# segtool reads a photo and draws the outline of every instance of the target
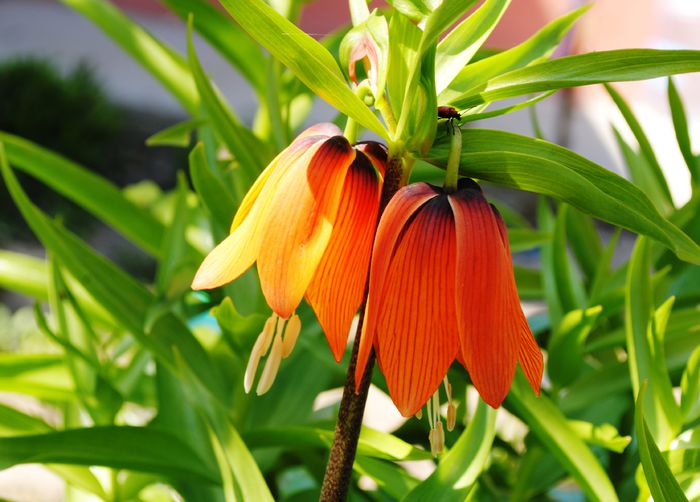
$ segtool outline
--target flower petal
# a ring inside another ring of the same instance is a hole
[[[346,176],[337,218],[334,225],[330,240],[312,281],[306,293],[307,300],[314,310],[327,338],[335,359],[339,362],[343,355],[353,318],[363,300],[376,224],[381,192],[381,183],[369,159],[359,151]]]
[[[401,413],[407,417],[416,413],[438,388],[460,348],[456,332],[455,295],[454,286],[456,251],[454,222],[451,209],[444,194],[426,202],[407,225],[396,246],[388,268],[383,294],[373,301],[380,307],[376,325],[376,339],[390,396]]]
[[[495,408],[500,406],[508,391],[515,373],[523,326],[527,324],[517,298],[509,252],[503,244],[496,218],[477,185],[469,180],[472,184],[449,196],[455,219],[457,247],[456,303],[458,327],[462,354],[473,383],[486,403]]]
[[[269,214],[264,222],[265,232],[258,255],[258,269],[263,293],[270,307],[282,318],[288,318],[297,307],[311,281],[328,243],[337,214],[346,173],[355,156],[355,151],[343,136],[336,136],[315,145],[290,165],[279,182],[279,187],[272,196]]]
[[[400,189],[389,202],[380,220],[376,234],[372,253],[369,291],[358,355],[355,378],[356,386],[359,387],[365,367],[373,345],[379,309],[379,301],[383,296],[384,285],[388,267],[391,258],[397,241],[407,222],[422,205],[437,195],[436,190],[425,183],[416,183]]]

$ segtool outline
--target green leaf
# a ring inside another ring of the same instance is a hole
[[[592,218],[570,207],[566,212],[566,234],[570,249],[575,257],[577,262],[587,279],[589,284],[593,279],[599,264],[602,258],[603,252],[601,241]]]
[[[510,0],[486,0],[479,8],[448,33],[440,42],[437,48],[435,65],[436,77],[436,90],[439,95],[469,62],[497,25],[505,11],[510,4]]]
[[[518,372],[506,401],[526,423],[530,429],[572,476],[589,499],[613,502],[619,500],[610,480],[594,455],[574,430],[557,406],[545,396],[536,397],[521,372]]]
[[[647,175],[650,179],[650,184],[653,184],[654,192],[658,194],[660,203],[659,207],[666,207],[673,208],[673,200],[661,167],[657,159],[653,149],[641,126],[630,108],[622,97],[612,86],[605,84],[606,89],[615,103],[628,125],[639,145],[641,154],[645,160],[645,166],[648,171]]]
[[[671,470],[672,473],[676,475],[684,475],[696,473],[700,473],[700,449],[694,448],[687,448],[667,451],[662,453],[663,456]]]
[[[161,240],[164,234],[164,227],[148,212],[140,208],[128,200],[119,189],[107,180],[72,162],[52,152],[19,137],[5,133],[0,133],[0,143],[4,143],[9,161],[14,166],[31,175],[78,204],[146,251],[154,256],[159,256]]]
[[[361,456],[356,456],[353,466],[353,469],[361,475],[369,477],[376,482],[379,488],[395,500],[400,500],[418,484],[418,480],[409,475],[403,467],[394,463],[369,457]]]
[[[631,443],[631,436],[620,436],[619,431],[612,425],[607,423],[600,425],[595,425],[589,422],[570,420],[569,424],[576,433],[589,444],[601,446],[611,451],[622,453],[626,447]]]
[[[370,11],[367,4],[368,4],[367,0],[348,0],[349,7],[352,23],[353,26],[357,26],[364,22],[370,15]]]
[[[53,429],[43,420],[34,416],[29,415],[4,404],[0,404],[0,435],[4,436],[28,434],[46,432]]]
[[[507,72],[520,68],[540,59],[549,57],[578,18],[589,9],[591,5],[586,5],[550,23],[524,42],[512,48],[477,61],[463,68],[449,86],[439,94],[439,103],[449,104],[462,95],[476,89],[490,79]]]
[[[64,360],[62,355],[56,354],[47,355],[41,354],[22,354],[0,353],[0,392],[14,392],[49,400],[63,402],[71,402],[76,399],[75,386],[66,366],[62,364]]]
[[[190,119],[179,122],[153,135],[146,139],[146,146],[168,146],[186,148],[190,145],[192,138],[192,133],[205,122],[200,119]]]
[[[676,74],[700,71],[700,51],[680,50],[626,49],[625,50],[603,51],[564,57],[536,64],[497,76],[474,89],[451,98],[447,101],[455,107],[467,108],[494,101],[544,91],[608,82],[641,80]]]
[[[376,10],[361,23],[353,27],[344,37],[339,47],[339,58],[343,69],[349,70],[350,60],[352,53],[355,48],[364,44],[371,44],[377,61],[369,61],[371,67],[368,76],[369,82],[375,99],[380,100],[383,96],[388,74],[389,40],[389,28],[385,17],[381,15]],[[356,67],[361,65],[360,60],[353,63]]]
[[[646,406],[645,414],[650,422],[653,434],[665,449],[678,432],[681,424],[680,411],[673,395],[673,391],[664,356],[664,333],[673,302],[673,297],[664,303],[654,315],[653,296],[649,275],[651,268],[650,249],[649,242],[641,236],[635,246],[629,265],[625,299],[625,324],[629,370],[633,391],[638,394],[642,380],[649,380],[655,391]]]
[[[99,465],[116,468],[158,473],[175,479],[186,478],[215,484],[220,481],[217,473],[211,469],[209,464],[195,454],[192,450],[173,435],[155,430],[136,427],[92,427],[92,428],[69,430],[38,435],[0,438],[0,469],[23,463],[46,463],[82,465],[90,466]]]
[[[551,234],[546,232],[541,231],[528,228],[508,228],[508,237],[511,249],[513,253],[536,248],[547,242],[551,239]]]
[[[354,119],[368,129],[384,138],[388,138],[388,133],[378,119],[356,95],[349,88],[333,56],[320,44],[270,7],[260,0],[220,0],[223,6],[249,35],[264,47],[276,58],[291,70],[297,77],[320,97],[346,115]]]
[[[419,57],[435,43],[437,42],[440,35],[461,18],[473,5],[477,3],[477,0],[461,0],[457,1],[443,0],[433,11],[427,18],[420,45],[419,53]]]
[[[208,166],[203,143],[199,142],[191,152],[189,156],[190,175],[195,189],[199,196],[200,200],[211,216],[214,222],[219,226],[222,231],[228,230],[234,215],[235,211],[237,205],[231,195],[219,178],[214,175]]]
[[[157,79],[172,93],[189,113],[195,114],[198,106],[198,98],[194,83],[186,63],[180,55],[152,36],[126,16],[110,2],[105,0],[60,0],[65,4],[89,19],[116,42],[127,53]]]
[[[700,186],[700,158],[693,154],[686,115],[681,98],[673,82],[673,79],[669,77],[668,82],[668,99],[671,111],[672,119],[679,148],[688,167],[692,180],[694,184]]]
[[[489,111],[480,111],[481,107],[471,108],[461,115],[460,123],[464,123],[491,118],[512,113],[522,109],[530,107],[552,95],[555,91],[551,91],[536,95],[533,97],[519,103]]]
[[[573,381],[581,372],[584,366],[583,353],[583,346],[602,309],[600,305],[583,310],[575,310],[568,312],[550,338],[548,348],[548,373],[551,379],[559,386],[565,386]]]
[[[681,412],[685,423],[692,423],[700,417],[700,346],[698,346],[689,359],[681,380]]]
[[[449,501],[464,501],[484,469],[490,453],[495,435],[496,410],[492,409],[480,399],[475,412],[467,428],[460,436],[455,444],[441,459],[435,471],[405,497],[403,502],[432,500]]]
[[[47,287],[47,266],[45,261],[26,254],[0,249],[0,288],[6,289],[12,291],[40,300],[44,300],[48,298]]]
[[[679,229],[660,215],[644,193],[627,181],[602,167],[558,145],[507,132],[478,129],[466,129],[462,132],[463,146],[460,169],[462,174],[498,184],[552,196],[571,205],[584,212],[603,220],[655,238],[675,252],[681,259],[694,263],[700,263],[700,247]],[[440,136],[426,160],[441,167],[445,166],[449,149],[447,136]]]
[[[406,94],[407,86],[412,69],[418,64],[418,48],[422,34],[421,30],[416,26],[405,16],[395,11],[391,18],[389,26],[389,53],[387,90],[394,116],[400,116],[404,108],[403,101]]]
[[[639,448],[639,455],[645,477],[654,500],[668,502],[687,502],[687,499],[658,448],[655,439],[649,430],[644,417],[644,400],[648,382],[644,381],[640,386],[635,409],[635,423]]]
[[[204,0],[162,0],[166,5],[186,21],[189,14],[193,14],[194,22],[194,28],[231,63],[250,84],[259,95],[264,95],[266,84],[265,62],[266,57],[255,42],[239,28],[232,24],[230,19],[212,4]]]
[[[271,157],[265,152],[268,148],[243,126],[206,75],[197,58],[192,38],[192,17],[188,23],[188,55],[191,69],[201,100],[202,107],[209,118],[217,135],[238,162],[246,176],[248,184],[252,183]]]

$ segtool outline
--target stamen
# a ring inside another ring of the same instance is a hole
[[[294,314],[287,322],[283,340],[282,358],[287,358],[292,353],[301,329],[301,321],[298,315]]]
[[[258,337],[251,352],[244,376],[244,389],[246,393],[250,393],[260,360],[268,351],[272,342],[277,315],[273,313],[266,321],[262,331]]]
[[[448,405],[447,409],[446,426],[448,431],[452,431],[454,429],[456,422],[456,407],[451,401]]]
[[[441,421],[438,421],[436,425],[436,448],[437,454],[441,454],[444,450],[445,442],[445,438],[443,426]]]
[[[437,436],[437,429],[433,428],[432,427],[429,433],[429,441],[431,450],[431,454],[435,457],[436,457],[438,453],[437,448],[438,439]]]
[[[259,396],[267,392],[271,387],[277,375],[282,357],[283,342],[280,336],[275,336],[272,347],[256,389],[256,394]]]

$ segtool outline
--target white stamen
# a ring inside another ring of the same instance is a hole
[[[275,336],[272,347],[256,389],[256,394],[259,396],[267,392],[271,387],[277,375],[282,357],[282,340],[280,336]],[[278,327],[278,332],[280,331]]]
[[[274,312],[266,321],[263,330],[261,334],[264,340],[264,347],[263,347],[260,355],[262,356],[266,354],[270,348],[273,339],[273,335],[275,332],[275,326],[279,318]],[[279,324],[283,324],[281,318]]]
[[[244,379],[244,389],[246,394],[248,394],[252,388],[253,383],[261,357],[259,352],[252,351],[249,361],[246,368]]]
[[[274,313],[266,322],[262,331],[258,336],[251,352],[244,376],[244,389],[246,393],[249,393],[252,388],[253,382],[255,378],[261,357],[267,353],[272,340],[272,335],[274,332],[274,324],[276,320],[276,316]]]
[[[288,320],[284,334],[283,343],[282,358],[287,358],[292,353],[301,329],[301,321],[298,315],[295,314]]]

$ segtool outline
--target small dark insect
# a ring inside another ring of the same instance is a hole
[[[440,118],[456,120],[460,120],[461,116],[459,112],[456,108],[449,106],[438,106],[437,109],[438,117]]]

